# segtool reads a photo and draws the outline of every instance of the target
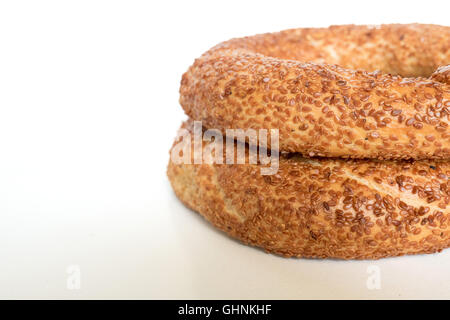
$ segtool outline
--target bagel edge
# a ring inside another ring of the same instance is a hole
[[[191,119],[202,121],[205,127],[222,130],[229,129],[280,129],[280,151],[301,153],[305,156],[386,159],[450,159],[450,85],[447,70],[443,66],[450,64],[450,27],[414,24],[410,25],[354,26],[337,26],[324,29],[296,29],[229,40],[214,47],[197,59],[182,78],[180,90],[180,104]],[[408,76],[422,76],[415,79],[389,74],[385,72],[398,72]],[[432,76],[431,74],[438,66],[442,66]],[[385,73],[373,70],[377,67],[382,69]]]
[[[401,255],[439,252],[450,245],[449,211],[450,187],[450,163],[446,161],[391,161],[324,159],[306,159],[296,155],[281,155],[278,174],[262,177],[259,164],[179,164],[169,161],[167,173],[175,194],[186,206],[199,213],[217,228],[246,244],[262,248],[268,252],[287,257],[354,259],[376,259]],[[181,143],[193,142],[186,135],[177,137],[172,148]],[[190,120],[181,127],[192,133],[192,121]],[[203,149],[209,143],[204,142]]]

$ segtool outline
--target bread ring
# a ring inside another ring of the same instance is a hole
[[[438,67],[450,64],[450,27],[412,24],[408,25],[356,26],[337,26],[324,29],[297,29],[230,40],[216,46],[201,56],[182,77],[180,92],[180,103],[190,118],[202,121],[205,127],[223,130],[228,128],[279,129],[280,139],[280,151],[297,152],[307,156],[389,159],[450,159],[450,85],[448,79],[448,67],[431,75]]]
[[[169,161],[168,176],[176,195],[189,207],[198,212],[219,229],[247,244],[261,247],[267,251],[288,257],[303,257],[357,259],[374,259],[407,254],[432,253],[450,246],[450,213],[449,209],[450,193],[450,162],[437,160],[423,161],[393,161],[305,158],[291,154],[280,157],[278,174],[270,176],[261,176],[259,164],[179,164]],[[174,145],[192,143],[192,134],[192,125],[190,121],[183,125],[186,134],[175,141]],[[210,143],[204,142],[202,150]]]

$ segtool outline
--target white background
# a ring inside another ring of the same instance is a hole
[[[349,23],[364,24],[421,22],[449,25],[449,1],[232,1],[221,1],[2,1],[0,5],[0,298],[286,298],[450,298],[450,250],[436,255],[405,257],[375,261],[331,261],[280,258],[240,244],[214,229],[198,215],[182,206],[172,193],[165,174],[169,148],[184,115],[178,103],[178,90],[181,76],[194,59],[213,45],[229,38],[296,27],[315,27]],[[378,290],[368,290],[368,266],[376,266],[380,272],[382,287]],[[81,273],[80,290],[69,290],[67,267],[78,266]]]

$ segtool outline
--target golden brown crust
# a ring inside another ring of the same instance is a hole
[[[431,77],[433,80],[448,84],[450,85],[450,65],[446,65],[448,66],[443,66],[438,68],[432,75]]]
[[[289,257],[339,258],[344,259],[375,259],[406,254],[433,253],[450,246],[449,206],[450,196],[450,161],[384,161],[372,160],[306,159],[296,155],[287,155],[280,158],[279,171],[275,176],[261,176],[260,165],[240,164],[233,165],[203,164],[198,165],[169,163],[168,175],[176,195],[188,206],[202,215],[214,225],[231,236],[249,244],[263,248],[267,251]],[[190,138],[180,139],[175,144],[191,142]],[[191,131],[191,122],[183,126]]]
[[[228,128],[280,129],[280,150],[288,152],[299,152],[307,156],[391,159],[448,159],[450,155],[450,86],[447,74],[438,71],[430,78],[423,78],[431,75],[436,68],[450,64],[450,27],[414,24],[410,25],[356,26],[338,26],[325,29],[297,29],[231,40],[220,44],[202,55],[182,77],[180,92],[180,103],[189,117],[195,120],[201,120],[206,127],[224,130]],[[367,72],[358,69],[370,71],[380,68],[383,72]],[[405,78],[401,76],[422,76],[417,78]]]

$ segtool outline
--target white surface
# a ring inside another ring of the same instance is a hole
[[[347,23],[372,24],[387,22],[415,22],[448,24],[449,1],[409,1],[406,9],[404,1],[315,1],[282,3],[278,1],[207,1],[200,3],[189,1],[170,3],[163,1],[2,1],[0,8],[0,298],[370,298],[450,298],[450,250],[437,255],[395,258],[378,261],[323,261],[279,258],[240,244],[217,231],[196,214],[183,207],[174,196],[165,175],[169,147],[184,116],[178,102],[178,89],[181,75],[197,56],[218,42],[234,37],[303,26],[313,27]],[[78,265],[81,275],[80,290],[69,290],[67,268]],[[381,289],[368,290],[368,266],[378,266],[380,273]]]

